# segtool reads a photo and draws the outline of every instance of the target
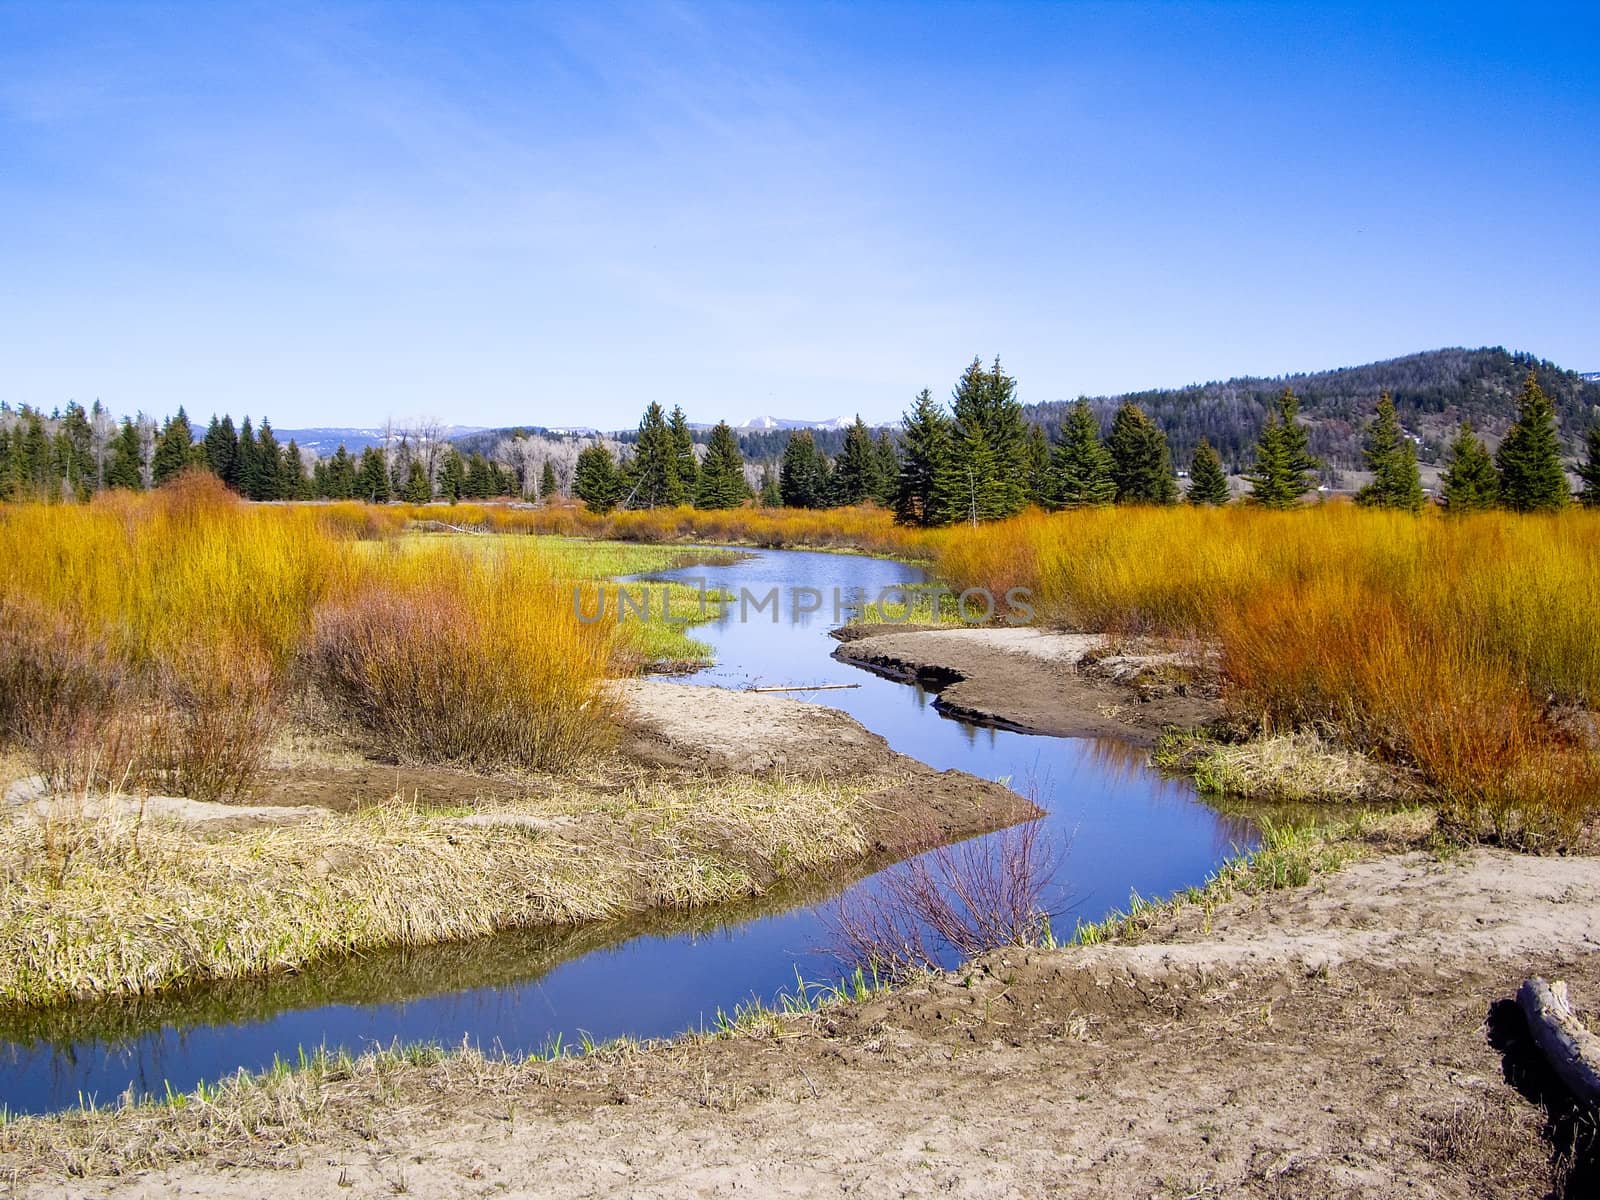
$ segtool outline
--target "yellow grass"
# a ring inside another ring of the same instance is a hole
[[[1600,699],[1600,644],[1593,617],[1600,609],[1600,513],[1572,512],[1546,518],[1489,513],[1464,519],[1376,512],[1332,502],[1303,512],[1275,513],[1237,506],[1221,510],[1125,509],[1027,515],[977,532],[957,528],[938,535],[935,561],[940,575],[962,586],[1032,586],[1042,614],[1071,627],[1219,640],[1228,699],[1237,714],[1272,729],[1322,727],[1358,746],[1417,769],[1445,798],[1447,818],[1533,846],[1564,842],[1600,803],[1600,762],[1568,707],[1593,710]]]
[[[382,737],[390,751],[428,759],[489,759],[547,768],[591,746],[605,728],[601,683],[610,662],[616,629],[573,621],[569,583],[532,547],[507,555],[442,541],[404,549],[390,536],[402,527],[403,513],[357,505],[267,506],[240,503],[207,477],[197,475],[149,495],[106,494],[87,506],[6,505],[0,511],[0,743],[22,744],[57,785],[106,785],[128,780],[208,799],[247,792],[290,689],[306,679],[325,690],[350,719]],[[357,553],[358,539],[376,539]]]

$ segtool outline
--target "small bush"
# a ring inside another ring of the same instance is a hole
[[[316,615],[307,656],[310,673],[327,698],[368,733],[379,749],[406,760],[465,762],[487,767],[509,764],[551,769],[595,748],[608,735],[611,707],[600,690],[611,652],[612,622],[583,627],[570,616],[571,598],[534,555],[487,555],[471,562],[448,546],[440,553],[396,558],[353,595],[326,603]]]

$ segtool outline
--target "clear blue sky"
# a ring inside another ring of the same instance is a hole
[[[1442,345],[1501,344],[1600,371],[1600,6],[1320,4],[296,5],[0,3],[0,399],[46,406],[99,397],[116,411],[267,414],[278,427],[363,423],[427,413],[455,423],[632,425],[648,398],[682,404],[693,418],[896,416],[922,385],[944,394],[971,355],[1001,353],[1028,401],[1349,364]]]

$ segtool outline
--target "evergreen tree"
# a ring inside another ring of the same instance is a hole
[[[478,452],[473,452],[466,460],[461,490],[463,498],[482,499],[497,494],[497,482],[487,460]]]
[[[779,486],[783,505],[800,508],[820,508],[829,506],[830,481],[826,457],[816,448],[812,431],[802,429],[791,433],[785,447],[780,467]]]
[[[225,415],[220,421],[213,415],[204,440],[205,451],[209,469],[228,486],[238,490],[237,460],[238,454],[238,439],[230,416]]]
[[[0,501],[14,499],[17,494],[17,484],[15,472],[15,459],[13,451],[13,438],[10,429],[0,423]]]
[[[356,478],[355,493],[360,499],[372,503],[387,503],[390,498],[390,488],[389,475],[383,452],[374,447],[370,446],[363,449]]]
[[[835,498],[839,504],[856,505],[870,499],[876,490],[878,462],[873,446],[870,433],[858,414],[846,432],[844,445],[835,464],[834,477]]]
[[[410,459],[403,490],[403,498],[407,504],[420,505],[429,503],[433,499],[432,489],[425,466],[421,459],[414,456]]]
[[[634,453],[626,471],[631,487],[630,507],[644,509],[682,504],[686,497],[681,471],[680,447],[659,403],[650,402],[640,422]]]
[[[1571,490],[1563,469],[1553,408],[1538,382],[1536,372],[1529,370],[1518,403],[1518,417],[1497,451],[1496,462],[1501,482],[1501,504],[1517,512],[1553,511],[1564,507],[1570,500]]]
[[[144,488],[142,443],[137,427],[125,417],[111,446],[111,454],[106,475],[108,487],[123,488],[138,491]]]
[[[745,479],[742,455],[731,427],[724,421],[717,424],[712,431],[705,459],[700,465],[694,500],[695,507],[705,509],[731,509],[739,506],[749,496],[749,489]]]
[[[680,489],[677,498],[672,503],[689,503],[695,492],[698,474],[693,438],[685,416],[680,406],[675,406],[669,424],[673,453]]]
[[[1589,427],[1585,438],[1586,458],[1578,471],[1584,486],[1579,498],[1584,507],[1600,507],[1600,424]]]
[[[310,499],[312,493],[311,482],[307,476],[303,455],[295,440],[291,439],[283,453],[282,477],[283,481],[283,496],[298,500]]]
[[[465,483],[465,466],[456,448],[448,445],[440,452],[438,464],[437,490],[439,498],[453,504],[458,503],[462,497]]]
[[[1191,505],[1227,505],[1231,497],[1226,474],[1219,455],[1206,439],[1202,439],[1192,457],[1190,469],[1190,483],[1186,498]]]
[[[269,421],[263,418],[256,440],[254,463],[254,480],[250,496],[253,500],[268,501],[282,499],[282,454]]]
[[[1386,390],[1381,394],[1374,418],[1366,430],[1364,453],[1367,465],[1374,475],[1373,481],[1359,490],[1355,497],[1356,503],[1364,506],[1419,511],[1424,503],[1414,444],[1401,428],[1392,398]]]
[[[952,408],[957,454],[966,457],[957,474],[961,478],[966,500],[961,514],[969,519],[975,510],[981,519],[1009,516],[1021,511],[1028,503],[1027,428],[1021,404],[1016,399],[1016,381],[1003,372],[998,356],[987,371],[976,357],[963,374],[954,391]]]
[[[325,471],[325,493],[328,498],[339,500],[353,499],[356,494],[356,470],[354,461],[342,442],[328,461]],[[243,431],[241,429],[241,449],[244,443]]]
[[[1048,438],[1042,426],[1030,423],[1028,430],[1027,451],[1028,488],[1031,501],[1042,506],[1048,504],[1052,489],[1051,450]]]
[[[29,497],[43,499],[51,497],[55,491],[54,455],[42,414],[37,410],[24,408],[25,418],[13,446],[17,479],[20,493]],[[142,463],[141,445],[136,429],[133,434],[135,447],[135,461]],[[142,477],[140,483],[129,486],[142,486]]]
[[[903,450],[894,505],[897,523],[929,526],[947,524],[953,519],[953,500],[941,494],[938,484],[948,477],[954,452],[953,423],[927,389],[923,389],[903,418],[901,439]]]
[[[880,430],[874,442],[875,476],[872,497],[874,502],[886,508],[894,505],[899,483],[900,460],[893,435],[887,430]]]
[[[764,466],[762,473],[761,484],[758,496],[758,503],[765,508],[774,508],[782,506],[783,500],[777,476],[773,472],[770,466]]]
[[[256,451],[256,441],[251,419],[246,415],[240,426],[234,465],[234,479],[230,482],[240,494],[249,499],[255,499],[261,484],[259,463]]]
[[[190,450],[193,442],[193,434],[184,409],[180,406],[176,416],[166,421],[153,451],[150,464],[153,484],[158,487],[179,474],[189,465]]]
[[[559,497],[559,486],[553,460],[546,458],[543,464],[539,484],[539,499],[547,503]]]
[[[1061,429],[1060,438],[1051,453],[1051,488],[1048,499],[1051,507],[1070,508],[1107,505],[1115,501],[1116,489],[1111,454],[1101,441],[1098,421],[1086,400],[1080,399],[1075,403]]]
[[[1252,487],[1251,500],[1267,508],[1291,509],[1299,506],[1301,497],[1315,485],[1314,473],[1321,464],[1309,452],[1309,432],[1298,422],[1298,400],[1291,388],[1285,388],[1269,416],[1257,445],[1255,469],[1246,475]]]
[[[1453,514],[1481,511],[1498,506],[1500,495],[1500,478],[1494,463],[1485,445],[1475,434],[1470,422],[1463,422],[1449,449],[1447,468],[1441,479],[1441,502],[1447,511]]]
[[[71,493],[80,500],[86,499],[100,484],[94,449],[93,429],[82,405],[69,403],[58,434],[60,474]]]
[[[609,513],[621,499],[621,479],[615,462],[609,450],[598,443],[585,448],[578,456],[572,486],[573,496],[585,503],[590,512],[600,514]]]
[[[1170,505],[1177,500],[1177,488],[1165,434],[1135,403],[1124,403],[1117,412],[1106,447],[1111,457],[1117,503]]]

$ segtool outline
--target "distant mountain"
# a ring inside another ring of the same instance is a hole
[[[769,431],[806,429],[837,430],[847,429],[854,421],[853,417],[836,417],[819,421],[801,420],[768,416],[756,416],[734,428],[739,431]]]
[[[359,454],[364,448],[384,445],[387,438],[383,428],[316,427],[302,429],[275,429],[275,436],[280,443],[285,444],[292,438],[301,449],[312,451],[319,457],[332,456],[341,444],[352,454]],[[481,431],[483,427],[463,426],[444,426],[441,432],[444,440],[452,440]],[[397,426],[388,440],[396,441],[407,431]]]
[[[1362,467],[1362,432],[1382,391],[1390,391],[1405,429],[1419,439],[1419,456],[1424,463],[1438,463],[1461,420],[1468,419],[1494,445],[1514,419],[1516,397],[1530,368],[1556,407],[1562,440],[1569,454],[1578,455],[1585,429],[1600,418],[1600,382],[1532,356],[1499,348],[1465,349],[1451,347],[1360,366],[1277,377],[1243,377],[1225,381],[1091,398],[1089,402],[1107,428],[1117,407],[1126,400],[1137,403],[1167,430],[1175,462],[1184,467],[1202,436],[1210,441],[1232,470],[1252,462],[1253,446],[1272,402],[1285,386],[1292,386],[1300,400],[1302,417],[1309,427],[1312,450],[1333,469],[1348,470]],[[1054,435],[1070,402],[1058,401],[1027,406],[1028,416]]]

